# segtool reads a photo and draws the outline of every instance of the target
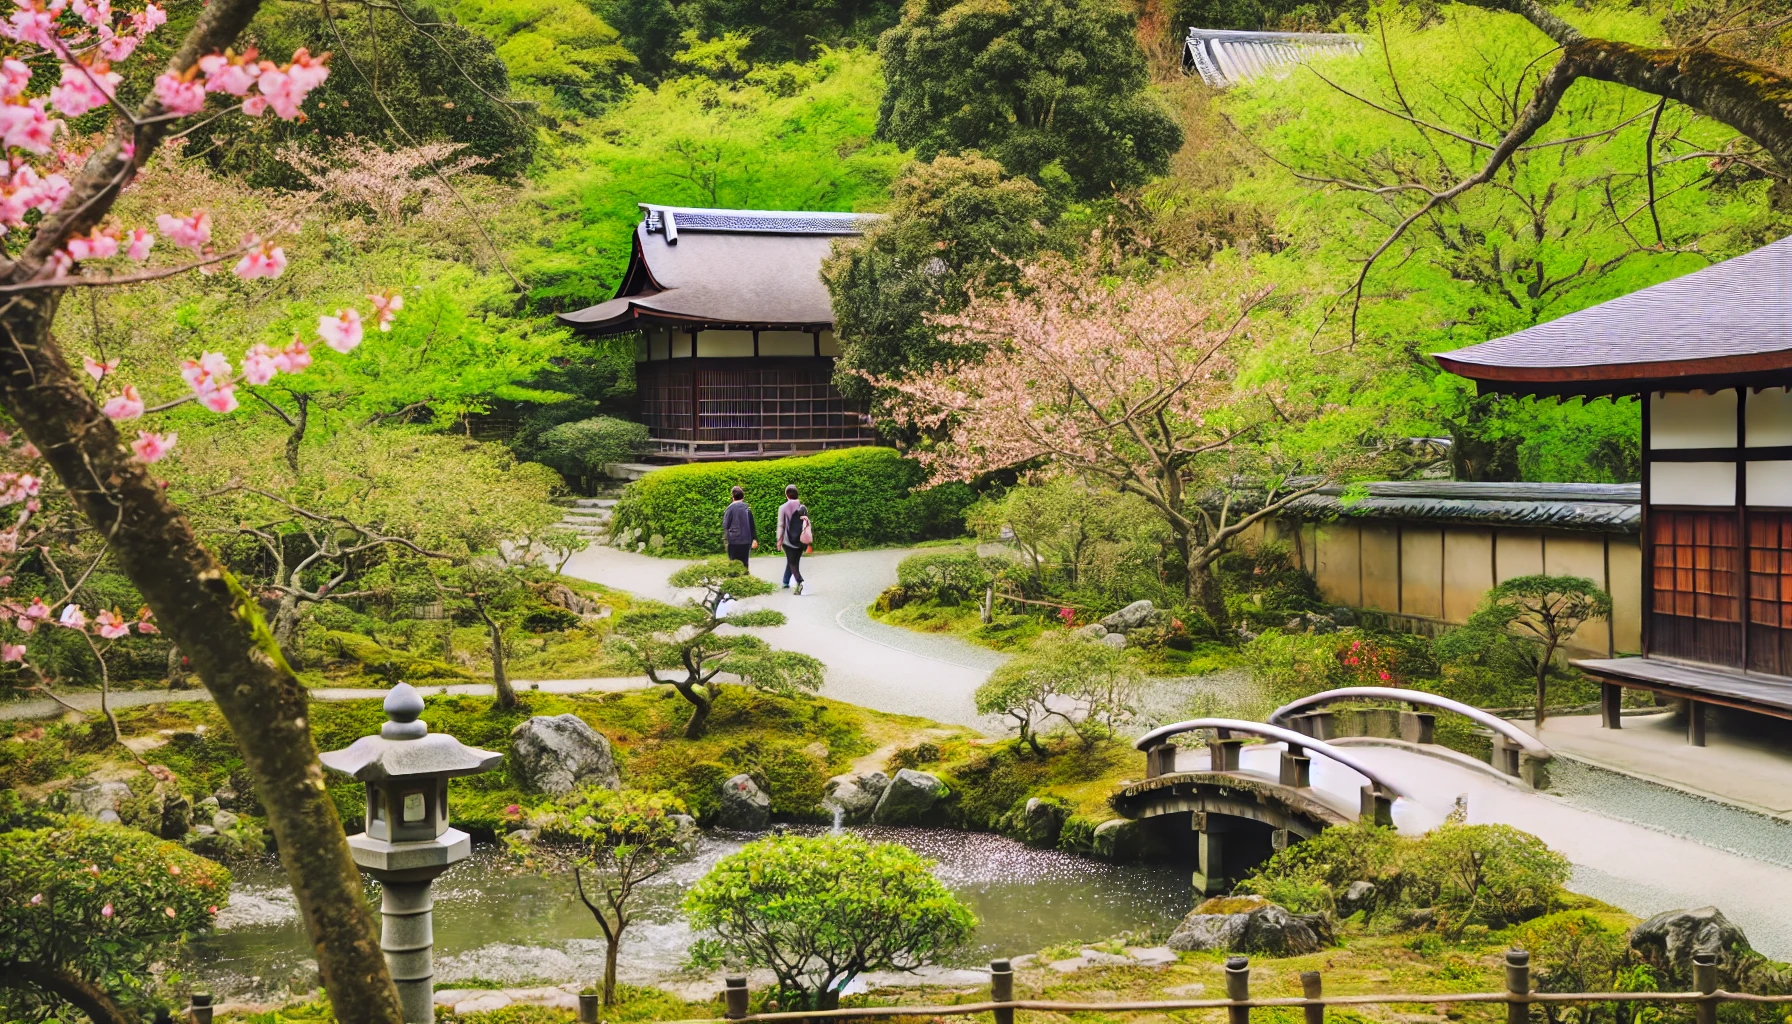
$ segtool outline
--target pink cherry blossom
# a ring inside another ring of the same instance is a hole
[[[109,26],[112,20],[112,13],[109,0],[96,0],[90,3],[86,0],[72,0],[70,6],[74,13],[90,26],[98,27],[104,25]]]
[[[142,262],[148,259],[156,238],[154,234],[142,228],[136,228],[128,236],[129,240],[126,249],[126,255],[131,259],[138,262]]]
[[[325,64],[328,54],[313,59],[307,48],[302,47],[294,52],[287,74],[298,84],[299,88],[307,92],[322,84],[329,75],[329,69]]]
[[[238,276],[246,280],[261,277],[271,279],[279,277],[287,265],[287,259],[282,248],[252,237],[245,242],[254,246],[238,262],[233,269]]]
[[[132,443],[132,449],[139,459],[146,463],[155,463],[165,457],[175,446],[178,435],[173,432],[163,435],[145,431],[139,431],[137,440]]]
[[[199,253],[211,239],[211,220],[208,210],[195,210],[182,217],[165,214],[158,215],[156,222],[158,229],[175,244]]]
[[[102,917],[109,919],[113,917],[115,912],[113,904],[108,901],[101,910]]]
[[[35,0],[16,0],[19,9],[9,18],[8,36],[23,42],[46,48],[52,47],[55,28],[55,14],[45,8]]]
[[[102,610],[96,615],[95,622],[100,636],[105,639],[115,639],[129,634],[129,624],[115,608],[111,610]]]
[[[263,385],[269,382],[279,369],[276,361],[277,357],[263,344],[258,343],[251,348],[242,361],[244,379],[249,383],[255,385]]]
[[[140,634],[156,634],[160,631],[151,621],[153,614],[149,608],[145,606],[139,609],[137,627]],[[172,446],[173,435],[170,435],[170,443]]]
[[[273,356],[274,365],[280,372],[297,373],[309,367],[312,361],[308,347],[296,334],[285,348]]]
[[[65,127],[63,120],[49,118],[45,109],[45,98],[39,97],[26,102],[9,102],[0,106],[0,139],[6,147],[22,149],[35,154],[49,153],[56,131]],[[23,204],[28,208],[36,203],[34,199]],[[36,178],[35,171],[30,177],[34,183]],[[22,187],[25,183],[19,183],[14,187]]]
[[[240,56],[228,50],[223,54],[213,54],[200,58],[199,67],[206,77],[205,88],[207,92],[222,92],[239,97],[246,96],[261,74],[261,68],[255,59],[256,53],[253,47]]]
[[[76,604],[66,605],[58,619],[58,624],[67,628],[76,629],[84,629],[88,621],[80,605]]]
[[[379,293],[367,295],[374,308],[380,332],[389,332],[396,315],[403,307],[403,295],[397,289],[389,289]]]
[[[206,100],[204,85],[194,79],[165,72],[155,80],[154,91],[157,100],[168,113],[178,116],[186,116],[197,112],[204,107]]]
[[[122,79],[120,75],[109,70],[109,65],[102,61],[97,61],[90,67],[63,63],[60,83],[50,91],[49,101],[60,113],[71,117],[80,116],[95,108],[106,105],[116,86]]]
[[[256,95],[245,99],[241,106],[242,113],[251,117],[258,117],[265,112],[268,102],[266,96]]]
[[[16,58],[7,58],[0,62],[0,99],[12,99],[21,95],[26,87],[32,75],[30,67]]]
[[[34,597],[30,605],[23,613],[24,617],[31,620],[40,620],[47,619],[51,614],[49,608],[40,597]]]
[[[98,384],[106,375],[117,370],[119,364],[119,360],[101,361],[96,360],[91,357],[83,356],[83,367],[86,373]]]
[[[232,412],[239,406],[234,393],[234,385],[226,384],[200,393],[200,403],[206,408],[214,413],[225,414]]]
[[[37,626],[37,621],[21,615],[17,619],[15,624],[21,632],[30,633],[34,631]]]
[[[339,309],[334,316],[324,316],[319,318],[318,333],[328,346],[337,352],[345,354],[351,351],[361,343],[363,336],[361,318],[357,310],[351,307],[347,309]]]
[[[144,414],[145,404],[134,385],[126,385],[121,394],[110,399],[103,405],[103,411],[108,418],[115,421],[137,419]]]
[[[61,174],[54,173],[43,176],[36,189],[36,209],[43,213],[51,213],[56,211],[66,199],[72,188],[72,184]]]
[[[123,62],[135,52],[141,40],[138,36],[131,34],[116,34],[110,27],[101,26],[98,30],[100,40],[97,51],[103,58],[114,63]]]
[[[305,97],[305,91],[298,86],[289,73],[276,69],[264,70],[258,79],[257,87],[267,106],[272,108],[276,115],[286,120],[296,120],[300,115],[300,107]]]
[[[0,661],[9,662],[22,662],[26,654],[26,646],[21,644],[0,644]]]
[[[226,379],[232,374],[232,365],[222,353],[209,351],[202,354],[199,364],[205,374],[216,379]]]
[[[164,10],[153,3],[147,3],[143,11],[131,14],[129,19],[133,31],[140,37],[146,36],[167,22],[167,16]]]
[[[115,229],[111,230],[96,227],[86,236],[71,237],[66,244],[66,250],[72,260],[100,259],[113,257],[118,254],[118,237]]]

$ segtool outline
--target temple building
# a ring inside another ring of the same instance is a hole
[[[1792,390],[1792,238],[1741,256],[1508,336],[1436,356],[1446,370],[1474,380],[1481,392],[1554,397],[1639,396],[1642,402],[1641,569],[1641,657],[1579,659],[1573,664],[1602,683],[1604,725],[1619,727],[1621,689],[1648,690],[1685,708],[1688,742],[1704,745],[1708,704],[1792,720]]]
[[[634,232],[630,262],[614,299],[557,318],[563,324],[587,335],[635,335],[638,409],[659,457],[682,460],[774,457],[875,443],[875,433],[864,408],[841,394],[832,382],[837,354],[829,294],[819,272],[836,239],[860,235],[868,216],[838,213],[698,209],[642,204],[643,218]]]

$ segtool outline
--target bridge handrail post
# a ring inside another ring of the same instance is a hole
[[[1323,998],[1323,986],[1321,973],[1317,971],[1307,971],[1300,974],[1303,997],[1309,1000],[1318,1000]],[[1312,1003],[1303,1008],[1305,1024],[1325,1024],[1325,1008],[1324,1004]]]
[[[1227,998],[1235,1003],[1242,1003],[1250,1000],[1249,969],[1249,958],[1244,956],[1230,956],[1224,964]],[[1250,1007],[1241,1005],[1228,1006],[1229,1024],[1250,1024]]]
[[[747,978],[741,975],[727,976],[725,983],[725,1003],[726,1007],[724,1015],[725,1019],[736,1020],[744,1018],[749,1014],[749,992]]]
[[[1694,988],[1701,993],[1709,996],[1718,991],[1718,959],[1715,953],[1694,953],[1692,960]],[[1695,1006],[1695,1014],[1696,1024],[1715,1024],[1717,1017],[1717,1000],[1713,998],[1701,999]]]
[[[1526,998],[1507,1000],[1507,1024],[1528,1024],[1530,1013],[1530,986],[1529,951],[1511,949],[1506,953],[1505,962],[1506,987],[1509,994]]]
[[[189,1017],[194,1024],[211,1024],[214,1013],[213,996],[206,992],[195,992],[191,994]]]
[[[1014,978],[1011,961],[1005,959],[991,961],[990,966],[991,975],[990,994],[992,1002],[1011,1002],[1014,998]],[[994,1024],[1014,1024],[1015,1012],[1012,1008],[999,1008],[992,1011]]]

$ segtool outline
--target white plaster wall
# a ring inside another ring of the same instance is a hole
[[[1649,498],[1652,505],[1729,506],[1736,504],[1736,467],[1734,463],[1694,463],[1654,462],[1649,467],[1650,479]]]
[[[1703,392],[1675,392],[1655,393],[1650,402],[1651,449],[1667,449],[1733,447],[1737,444],[1737,393],[1733,388],[1712,394]]]
[[[1785,388],[1771,388],[1748,394],[1745,408],[1746,442],[1749,447],[1783,446],[1792,445],[1792,393]]]

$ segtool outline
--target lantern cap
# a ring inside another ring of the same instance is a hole
[[[469,747],[447,734],[428,734],[427,725],[418,719],[424,707],[421,698],[409,684],[400,683],[388,694],[383,704],[390,720],[382,726],[380,735],[362,737],[346,748],[318,755],[323,766],[366,782],[425,777],[447,778],[481,773],[495,767],[502,761],[503,753]]]

